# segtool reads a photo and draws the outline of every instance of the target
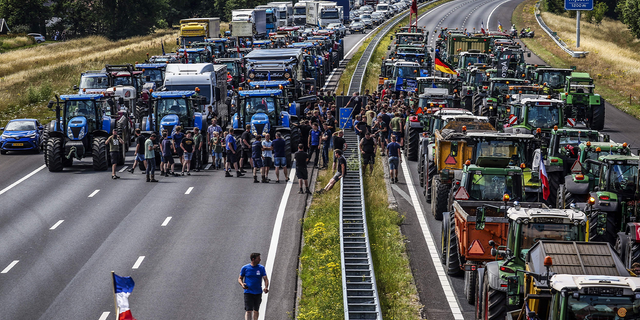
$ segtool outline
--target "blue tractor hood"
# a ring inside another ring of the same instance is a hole
[[[264,113],[255,113],[251,118],[251,131],[253,135],[263,135],[267,133],[270,133],[270,123],[268,115]]]
[[[71,118],[67,125],[67,135],[69,139],[74,140],[81,140],[86,135],[87,127],[87,121],[85,117],[81,116]]]
[[[161,120],[160,124],[161,126],[161,130],[167,130],[170,137],[172,137],[175,131],[175,127],[179,125],[180,125],[180,121],[178,115],[172,114],[171,114],[164,116]]]

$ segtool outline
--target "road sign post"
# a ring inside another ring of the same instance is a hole
[[[580,48],[580,25],[581,11],[592,11],[594,6],[594,0],[564,0],[565,10],[572,10],[577,11],[576,22],[576,48]]]

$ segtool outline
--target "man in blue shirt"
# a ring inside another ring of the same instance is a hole
[[[260,253],[251,253],[250,257],[251,263],[242,267],[238,280],[238,281],[244,290],[245,314],[245,320],[257,320],[259,308],[260,308],[262,292],[267,293],[269,292],[269,281],[264,266],[258,264],[261,262]],[[264,280],[265,285],[264,289],[262,289],[262,280]]]
[[[238,169],[238,164],[236,160],[237,147],[235,138],[234,138],[232,133],[234,129],[230,129],[227,134],[225,140],[227,160],[225,164],[225,177],[233,177],[230,173],[230,167],[232,163],[237,173],[237,177],[244,176]]]
[[[320,138],[321,133],[318,128],[318,124],[313,122],[312,129],[309,133],[308,144],[310,148],[309,154],[309,158],[310,160],[313,156],[315,151],[314,166],[315,167],[319,166],[318,165],[319,152]]]
[[[388,158],[390,173],[390,179],[391,183],[398,183],[398,170],[399,162],[401,161],[400,157],[401,153],[401,147],[396,141],[397,139],[395,135],[391,135],[391,143],[387,144],[387,149],[389,158]]]

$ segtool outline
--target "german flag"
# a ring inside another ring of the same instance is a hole
[[[438,57],[436,55],[435,60],[435,70],[438,71],[445,73],[453,74],[457,74],[450,65],[443,61]]]

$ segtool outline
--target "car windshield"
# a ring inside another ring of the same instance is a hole
[[[125,86],[132,86],[131,77],[132,76],[119,76],[114,78],[114,86],[120,86],[118,85]]]
[[[36,130],[35,123],[32,121],[13,121],[8,123],[5,129],[5,131],[27,131]]]
[[[640,299],[634,299],[628,296],[607,296],[585,295],[579,295],[577,298],[572,295],[568,295],[568,319],[584,320],[593,319],[604,320],[627,319],[640,319]]]
[[[351,24],[351,27],[361,27],[363,24],[360,22],[355,22]]]
[[[534,223],[522,224],[521,227],[521,240],[520,248],[523,250],[530,249],[537,241],[542,240],[579,241],[579,234],[578,227],[573,224],[545,223],[532,222]]]
[[[93,89],[105,89],[109,87],[108,78],[106,75],[105,76],[91,77],[82,77],[81,79],[80,88]]]
[[[521,175],[513,175],[473,174],[471,182],[471,186],[469,194],[472,199],[487,201],[501,201],[505,193],[509,194],[512,200],[519,200],[521,193]]]
[[[565,77],[562,72],[558,71],[554,71],[556,72],[545,72],[542,77],[542,82],[547,84],[548,87],[555,89],[561,88],[564,86],[565,82]]]
[[[412,66],[395,66],[394,69],[393,76],[396,77],[402,77],[415,78],[419,75],[418,72],[418,67]]]
[[[149,77],[148,81],[157,82],[162,82],[163,80],[163,71],[159,69],[145,69],[143,73],[143,75],[146,82],[147,77]]]
[[[257,113],[273,113],[275,110],[275,97],[245,97],[245,106],[247,115],[250,117]]]
[[[182,98],[168,98],[166,99],[161,99],[157,101],[156,106],[159,118],[161,119],[165,116],[171,114],[182,116],[187,116],[187,103],[186,99]]]
[[[65,105],[66,111],[66,122],[75,117],[81,116],[87,118],[89,120],[95,119],[94,101],[88,100],[72,100],[70,101],[66,101]]]
[[[359,17],[362,19],[366,19],[364,18],[369,19],[371,18],[371,15],[369,14],[364,14]]]
[[[557,105],[551,105],[547,106],[529,106],[527,113],[527,124],[534,128],[540,128],[549,129],[559,124],[558,121],[559,110]]]
[[[378,5],[377,8],[378,11],[386,11],[388,10],[388,6],[386,5]]]
[[[610,165],[609,190],[612,192],[618,192],[628,194],[636,192],[636,184],[638,176],[638,161],[628,161],[624,164],[614,164]]]

